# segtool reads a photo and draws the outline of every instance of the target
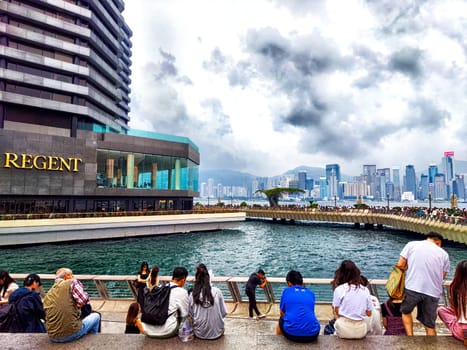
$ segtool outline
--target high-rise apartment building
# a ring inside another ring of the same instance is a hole
[[[298,188],[304,190],[306,189],[307,173],[304,171],[299,171],[298,174]]]
[[[341,181],[340,166],[337,164],[327,164],[325,169],[326,171],[326,178],[328,186],[328,191],[327,196],[330,198],[334,198],[335,195],[337,198],[341,198],[343,194],[339,190],[339,182]]]
[[[129,210],[156,209],[191,209],[198,189],[199,150],[188,138],[132,130],[128,128],[129,116],[132,33],[122,16],[124,0],[1,0],[0,6],[0,131],[0,212],[15,213]]]
[[[393,166],[392,169],[392,176],[393,190],[392,199],[400,202],[402,193],[401,189],[400,172],[400,168],[397,166]]]
[[[374,198],[374,197],[376,193],[376,165],[370,165],[366,164],[368,165],[363,165],[363,171],[362,173],[363,181],[365,181],[368,187],[368,196]]]
[[[417,199],[417,186],[415,169],[413,165],[406,165],[405,172],[405,190],[406,192],[410,192],[414,195],[414,199]]]

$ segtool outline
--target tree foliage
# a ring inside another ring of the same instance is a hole
[[[271,189],[262,190],[258,190],[254,193],[261,193],[265,194],[268,200],[271,207],[275,208],[279,208],[279,204],[278,204],[280,197],[284,194],[289,193],[287,194],[298,193],[305,193],[305,191],[301,189],[295,188],[273,188]]]

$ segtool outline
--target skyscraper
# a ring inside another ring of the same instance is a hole
[[[307,175],[306,171],[299,171],[298,174],[298,188],[304,190],[306,189],[306,185]]]
[[[406,180],[405,186],[405,190],[406,192],[410,192],[414,195],[414,199],[417,199],[417,191],[416,176],[415,169],[413,165],[407,165],[405,171],[405,182]]]
[[[376,188],[376,165],[363,165],[363,171],[362,176],[365,178],[362,180],[366,181],[366,183],[368,187],[368,195],[369,197],[373,197],[375,196]]]
[[[326,167],[326,178],[328,185],[329,190],[328,193],[328,197],[330,198],[334,198],[334,195],[335,196],[341,199],[342,195],[339,190],[339,183],[341,179],[340,174],[340,166],[337,164],[327,164]]]
[[[393,191],[393,199],[397,201],[401,200],[401,190],[400,173],[400,169],[398,166],[394,166],[392,169],[392,173]]]

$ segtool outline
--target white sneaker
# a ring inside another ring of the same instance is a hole
[[[257,321],[259,319],[256,317],[249,317],[249,320],[253,321]]]
[[[256,317],[259,319],[261,319],[266,317],[268,315],[264,314],[261,314]]]

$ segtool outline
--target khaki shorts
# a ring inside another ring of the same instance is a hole
[[[360,339],[365,337],[367,333],[367,325],[365,320],[352,320],[342,316],[340,316],[336,321],[334,325],[335,329],[335,333],[339,338],[346,339]]]

